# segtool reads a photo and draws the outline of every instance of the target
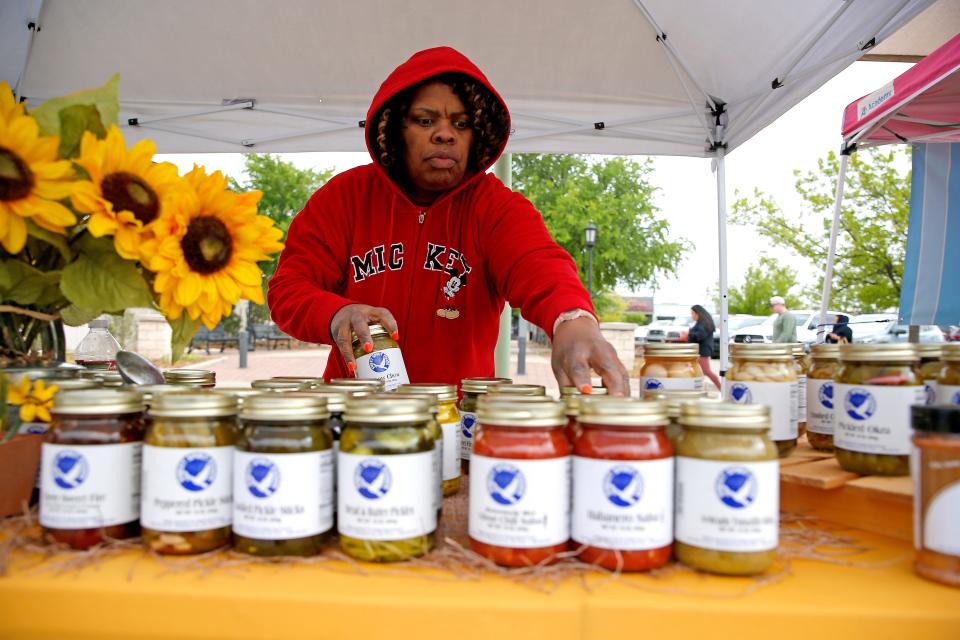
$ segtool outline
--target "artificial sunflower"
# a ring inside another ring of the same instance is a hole
[[[9,384],[7,390],[7,402],[11,405],[19,406],[19,415],[22,422],[32,422],[36,421],[51,422],[50,410],[53,406],[54,396],[59,387],[55,384],[47,385],[43,379],[38,379],[33,384],[27,376],[23,376],[22,380],[18,383]]]
[[[87,171],[91,181],[81,184],[70,197],[76,209],[89,214],[88,229],[96,238],[113,234],[115,248],[120,256],[127,259],[141,259],[141,243],[150,237],[151,225],[161,217],[170,195],[180,187],[176,166],[168,162],[156,163],[152,161],[157,146],[150,140],[142,140],[127,150],[123,136],[118,127],[113,124],[102,141],[89,131],[84,133],[81,142],[81,150],[76,162]]]
[[[7,252],[15,255],[24,247],[27,235],[27,219],[48,230],[61,234],[66,234],[65,228],[75,223],[76,219],[73,213],[58,201],[68,197],[78,183],[73,181],[74,174],[71,162],[58,159],[59,138],[55,136],[40,136],[37,121],[24,114],[23,105],[17,104],[8,84],[0,81],[0,243]]]
[[[159,304],[166,318],[177,320],[185,310],[192,319],[201,319],[210,329],[231,313],[233,307],[242,297],[263,305],[262,273],[257,264],[283,248],[282,233],[269,217],[257,215],[257,204],[263,194],[259,191],[237,194],[227,190],[227,179],[218,171],[208,176],[202,167],[196,167],[182,179],[186,189],[171,198],[170,205],[154,227],[155,238],[145,243],[143,251],[147,267],[156,273],[154,289],[160,296]]]

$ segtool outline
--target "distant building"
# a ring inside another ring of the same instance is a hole
[[[629,313],[644,313],[649,314],[653,312],[654,306],[654,298],[651,296],[626,296],[623,298],[627,305],[626,311]]]

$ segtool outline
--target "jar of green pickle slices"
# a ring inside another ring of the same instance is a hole
[[[792,344],[756,344],[736,343],[731,346],[731,367],[726,374],[724,399],[737,404],[761,404],[770,408],[770,437],[776,445],[781,457],[786,457],[796,448],[798,437],[797,394],[797,376]]]
[[[172,385],[191,387],[210,388],[215,387],[216,381],[216,375],[214,371],[198,369],[171,369],[163,372],[164,378],[166,383]]]
[[[154,394],[147,417],[147,429],[144,441],[140,516],[143,540],[148,548],[162,554],[182,555],[206,552],[229,544],[231,539],[233,476],[233,450],[237,437],[237,401],[233,397],[200,389]]]
[[[909,475],[910,433],[910,405],[925,404],[926,396],[919,374],[919,355],[915,344],[898,343],[894,344],[842,344],[839,349],[841,365],[834,388],[834,442],[836,459],[845,470],[863,474],[900,476]]]
[[[443,496],[453,495],[459,492],[461,471],[460,462],[460,417],[456,406],[457,396],[457,386],[440,383],[416,383],[401,386],[398,391],[402,393],[407,392],[422,394],[429,394],[436,398],[437,406],[437,412],[436,419],[442,432],[442,454],[441,469]]]
[[[812,364],[807,374],[807,440],[812,447],[818,450],[830,452],[834,451],[833,425],[835,405],[835,382],[839,367],[839,344],[821,343],[813,345],[811,355]]]
[[[938,395],[939,385],[938,380],[942,364],[942,343],[920,343],[916,345],[920,359],[918,372],[926,395],[926,405],[939,404]]]
[[[355,376],[359,379],[370,379],[383,381],[385,391],[393,391],[400,385],[410,383],[400,347],[390,334],[379,324],[370,324],[369,328],[372,344],[361,344],[359,338],[354,333],[352,344],[353,354],[356,364]]]
[[[431,403],[427,400],[410,398],[355,397],[348,399],[338,461],[338,527],[341,549],[353,558],[371,562],[394,562],[422,556],[433,548],[437,523],[435,503],[435,478],[433,469],[434,441],[429,428]]]
[[[683,430],[676,443],[675,554],[678,560],[697,569],[727,575],[749,575],[761,573],[773,565],[778,545],[779,509],[779,468],[777,448],[766,435],[769,428],[769,408],[760,404],[740,405],[725,402],[688,402],[682,405],[680,420]]]
[[[316,395],[301,393],[266,393],[246,398],[240,416],[242,429],[234,455],[234,549],[257,556],[307,556],[319,553],[334,522],[333,477],[334,464],[333,441],[326,400]]]
[[[435,478],[435,491],[433,500],[437,512],[438,524],[440,519],[442,511],[443,486],[442,479],[443,433],[438,420],[439,408],[434,396],[430,394],[422,394],[406,392],[401,392],[398,388],[397,392],[385,392],[368,396],[375,399],[384,399],[399,398],[425,400],[429,402],[428,409],[429,416],[428,429],[434,442],[434,453],[431,465],[433,474]]]
[[[461,445],[460,456],[462,473],[466,475],[469,471],[469,462],[473,439],[473,432],[477,423],[477,411],[479,398],[487,393],[488,388],[492,385],[501,384],[512,384],[512,379],[501,377],[472,377],[461,380],[461,389],[462,395],[458,409],[461,417]]]
[[[937,404],[960,405],[960,343],[952,343],[942,346],[942,365],[938,379]]]

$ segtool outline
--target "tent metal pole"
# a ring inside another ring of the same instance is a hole
[[[509,303],[505,303],[500,319],[499,336],[494,355],[495,359],[495,376],[500,377],[510,377],[510,346],[512,311]],[[511,154],[503,153],[494,165],[494,173],[508,189],[512,187],[512,167]]]
[[[13,88],[14,99],[17,104],[21,99],[21,92],[20,88],[23,81],[28,64],[36,34],[40,28],[40,17],[42,10],[43,0],[36,0],[36,8],[33,20],[24,26],[28,28],[30,32],[25,54],[20,71]]]
[[[727,228],[725,157],[725,148],[721,146],[716,149],[717,172],[716,170],[717,190],[719,255],[719,301],[720,309],[719,320],[720,344],[719,360],[720,376],[724,377],[728,364],[729,339],[728,314],[729,316],[728,299],[727,244]]]
[[[206,115],[242,109],[253,109],[255,105],[255,101],[251,99],[232,104],[219,106],[201,110],[185,112],[161,116],[150,117],[134,116],[128,119],[128,125],[133,126],[139,126],[176,119]]]
[[[846,172],[850,155],[852,149],[846,147],[841,151],[841,155],[835,199],[835,204],[825,273],[820,310],[820,317],[817,332],[817,343],[822,343],[824,339],[827,310],[830,302],[833,271],[839,227]]]

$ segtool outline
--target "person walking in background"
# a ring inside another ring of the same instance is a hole
[[[848,344],[853,342],[853,335],[852,330],[849,326],[849,317],[838,313],[835,317],[832,333],[828,334],[825,340],[828,343]]]
[[[719,391],[722,385],[717,375],[711,370],[710,361],[713,355],[713,335],[716,327],[712,317],[708,311],[701,305],[693,305],[691,309],[691,317],[695,322],[694,326],[688,332],[688,342],[699,344],[699,364],[705,376],[711,380]]]
[[[779,296],[775,296],[770,299],[770,305],[774,313],[778,314],[778,318],[774,322],[772,342],[777,343],[797,343],[796,320],[793,315],[789,313],[783,297]]]

